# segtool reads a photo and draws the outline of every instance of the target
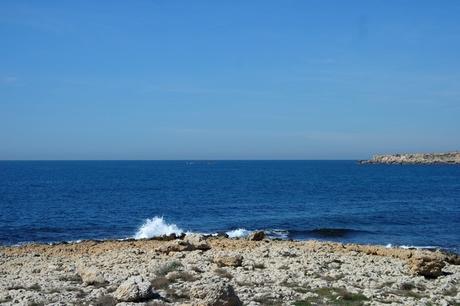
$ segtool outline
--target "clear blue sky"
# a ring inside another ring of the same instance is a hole
[[[460,150],[460,1],[218,1],[42,1],[1,0],[0,5],[0,159],[352,159],[365,158],[375,153],[395,152]]]

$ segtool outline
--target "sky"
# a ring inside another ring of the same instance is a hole
[[[146,0],[130,1],[46,1],[0,0],[0,159],[39,159],[362,159],[378,153],[414,152],[434,152],[460,150],[460,1],[376,1],[263,0],[207,1]]]

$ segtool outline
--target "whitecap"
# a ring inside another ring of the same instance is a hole
[[[252,232],[243,228],[239,228],[231,231],[226,232],[226,233],[229,237],[230,238],[237,238],[246,237]]]
[[[138,230],[134,236],[134,239],[142,239],[156,237],[166,235],[176,234],[178,235],[183,233],[184,231],[175,224],[170,224],[166,223],[163,217],[159,217],[155,216],[155,217],[146,220],[142,226]]]

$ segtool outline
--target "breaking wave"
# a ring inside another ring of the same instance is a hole
[[[252,232],[243,228],[239,228],[231,231],[226,232],[226,233],[229,237],[230,238],[239,238],[246,237]]]
[[[386,248],[393,248],[410,249],[414,249],[431,250],[442,249],[441,247],[437,246],[425,246],[407,245],[397,245],[389,243],[390,244],[385,245]],[[449,250],[448,248],[447,250]]]
[[[142,239],[156,237],[173,234],[173,233],[179,235],[185,232],[175,224],[170,224],[166,223],[163,217],[154,217],[150,219],[147,219],[144,223],[138,230],[134,236],[135,239]]]

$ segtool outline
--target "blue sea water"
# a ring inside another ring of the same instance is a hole
[[[48,242],[152,236],[168,232],[187,231],[206,233],[227,232],[234,236],[243,235],[252,230],[264,230],[276,237],[299,239],[316,239],[364,243],[439,247],[458,252],[460,248],[460,166],[448,165],[360,165],[354,161],[115,161],[1,161],[0,166],[0,244],[6,245],[35,241]]]

